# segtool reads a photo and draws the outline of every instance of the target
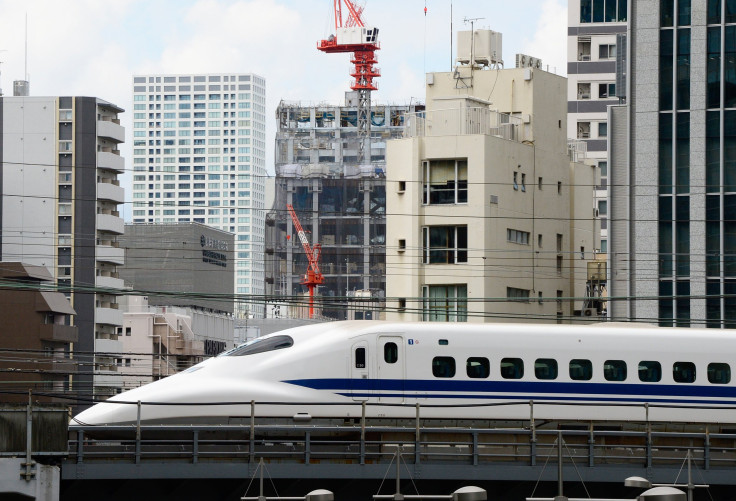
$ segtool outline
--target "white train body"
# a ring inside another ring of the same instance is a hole
[[[530,417],[532,405],[535,419],[736,423],[736,378],[731,378],[731,367],[736,368],[736,335],[724,330],[639,327],[611,324],[578,326],[560,325],[502,324],[399,323],[358,321],[340,322],[296,328],[269,335],[175,375],[116,396],[77,415],[71,424],[95,425],[136,423],[140,401],[141,423],[184,423],[221,422],[250,416],[253,401],[257,417],[357,418],[365,411],[367,418],[414,418],[418,404],[422,418],[524,420]]]

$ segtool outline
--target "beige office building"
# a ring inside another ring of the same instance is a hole
[[[462,65],[453,72],[427,74],[426,112],[407,115],[405,138],[389,142],[387,154],[387,318],[395,320],[457,321],[476,322],[515,321],[570,322],[579,314],[589,320],[600,312],[584,299],[588,286],[587,263],[594,261],[600,245],[599,224],[594,209],[595,167],[578,162],[581,155],[567,139],[567,79],[535,68],[487,69]]]

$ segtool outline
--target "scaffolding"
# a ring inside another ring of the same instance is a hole
[[[338,319],[347,319],[346,307],[352,292],[360,290],[372,290],[385,295],[386,192],[385,175],[386,141],[403,137],[404,114],[423,110],[423,104],[389,105],[374,104],[371,114],[371,143],[363,164],[358,163],[359,138],[357,130],[357,97],[348,91],[344,106],[321,104],[309,106],[282,101],[277,109],[275,203],[266,220],[266,285],[268,294],[279,297],[297,297],[305,291],[300,275],[308,265],[290,218],[285,209],[286,205],[292,203],[306,232],[311,232],[311,240],[322,244],[321,270],[325,278],[323,285],[318,288],[316,297],[323,316]]]

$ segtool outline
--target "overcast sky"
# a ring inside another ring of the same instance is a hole
[[[112,102],[128,110],[121,118],[131,138],[132,75],[144,73],[201,73],[209,72],[256,73],[266,78],[267,100],[267,171],[273,172],[274,111],[281,99],[307,104],[321,102],[340,103],[349,87],[351,65],[347,54],[323,54],[316,49],[316,43],[334,31],[331,0],[0,0],[0,87],[6,95],[12,95],[12,81],[24,77],[24,22],[28,16],[28,73],[32,95],[93,95]],[[475,21],[475,28],[487,28],[503,33],[503,56],[507,67],[513,67],[516,52],[542,58],[549,70],[565,76],[566,59],[567,5],[565,0],[365,0],[364,21],[380,29],[381,50],[377,54],[381,74],[378,91],[373,93],[373,101],[399,103],[424,100],[424,73],[451,70],[450,37],[452,17],[453,31],[471,29],[465,18],[483,18]],[[130,159],[130,138],[122,152]]]

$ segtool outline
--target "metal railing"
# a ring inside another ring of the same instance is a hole
[[[556,463],[556,441],[560,430],[461,428],[431,428],[335,426],[281,426],[257,425],[252,427],[242,426],[142,426],[139,431],[129,426],[93,427],[78,427],[73,430],[68,453],[78,463],[100,461],[126,461],[137,464],[148,461],[163,461],[198,463],[202,461],[255,462],[258,457],[273,461],[308,464],[316,459],[322,462],[360,464],[389,463],[400,446],[405,461],[410,464],[463,464],[475,466],[486,464],[538,465],[547,462]],[[703,469],[736,468],[736,434],[712,434],[706,433],[563,430],[562,434],[564,451],[563,462],[591,467],[600,466],[624,465],[651,468],[681,465],[689,451],[697,467]]]
[[[523,142],[525,139],[523,122],[521,118],[485,108],[460,108],[436,110],[405,114],[404,137],[444,136],[451,135],[490,135],[517,142]]]

